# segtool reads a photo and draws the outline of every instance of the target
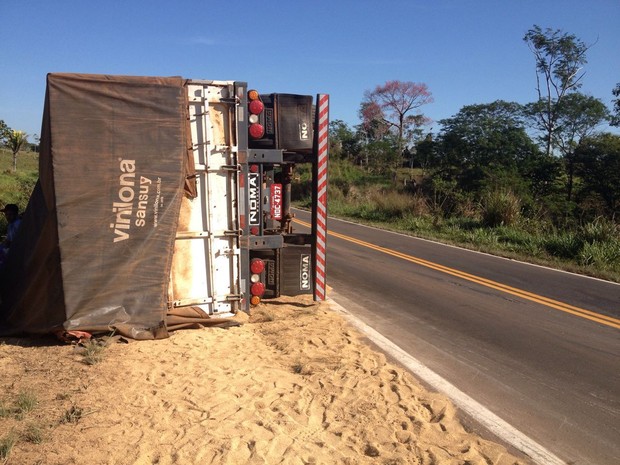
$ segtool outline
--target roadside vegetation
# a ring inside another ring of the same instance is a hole
[[[332,160],[330,168],[330,184],[328,190],[328,205],[329,215],[407,234],[492,254],[620,282],[620,228],[616,222],[604,216],[595,216],[588,220],[573,219],[555,223],[539,211],[534,215],[525,209],[523,199],[508,190],[496,190],[475,201],[467,196],[451,200],[432,188],[432,180],[422,175],[419,169],[399,169],[397,178],[401,185],[394,186],[391,176],[381,177],[367,174],[364,169],[342,160]],[[310,207],[309,190],[297,189],[298,206]],[[412,178],[418,179],[414,188],[409,187],[403,182]]]
[[[569,33],[534,26],[523,38],[533,55],[537,77],[534,101],[526,104],[497,100],[493,102],[467,105],[452,117],[431,123],[421,111],[422,106],[432,101],[429,87],[420,83],[389,81],[365,93],[359,109],[361,124],[351,127],[339,119],[330,123],[330,165],[328,207],[330,215],[477,250],[620,282],[620,137],[614,127],[620,126],[620,84],[610,91],[614,105],[609,110],[599,98],[580,93],[587,52],[591,47]],[[310,206],[309,173],[300,172],[302,185],[293,192],[299,206]]]
[[[13,156],[11,150],[0,149],[0,208],[9,203],[17,204],[22,213],[25,209],[29,199],[38,178],[38,153],[28,151],[20,151],[18,155],[19,163],[17,172],[12,170],[13,162]],[[7,223],[4,215],[0,215],[0,236],[6,234]]]

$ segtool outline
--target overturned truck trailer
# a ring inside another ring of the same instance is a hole
[[[4,334],[68,331],[113,331],[137,339],[164,338],[169,330],[185,326],[219,324],[238,311],[245,311],[265,298],[311,293],[317,301],[325,298],[325,238],[327,162],[328,97],[281,94],[264,95],[248,89],[245,82],[75,74],[48,74],[40,150],[39,178],[23,218],[19,236],[15,239],[0,275],[0,332]],[[295,232],[292,225],[291,190],[295,167],[299,162],[312,165],[313,214],[311,232]]]

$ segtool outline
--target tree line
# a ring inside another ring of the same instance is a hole
[[[363,167],[367,172],[394,179],[400,167],[418,168],[420,176],[409,185],[414,194],[427,196],[440,206],[442,215],[459,214],[469,206],[480,202],[491,192],[508,192],[517,199],[523,214],[552,220],[555,225],[588,221],[603,216],[616,221],[620,212],[620,136],[599,130],[605,124],[620,126],[620,83],[611,90],[614,106],[610,109],[598,98],[581,93],[588,50],[596,44],[587,45],[574,35],[559,30],[545,29],[535,25],[524,35],[523,40],[534,56],[536,75],[536,93],[534,101],[524,104],[499,100],[489,103],[465,105],[455,116],[438,121],[440,129],[436,134],[427,131],[430,120],[420,110],[433,99],[427,84],[401,81],[389,81],[365,93],[358,112],[362,123],[352,128],[339,119],[330,124],[331,157],[349,161]]]

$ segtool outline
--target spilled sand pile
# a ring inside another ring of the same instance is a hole
[[[177,331],[167,340],[110,344],[103,352],[103,361],[88,366],[82,349],[45,340],[4,338],[0,343],[0,464],[129,464],[133,465],[168,464],[521,464],[528,463],[509,454],[504,447],[467,432],[456,417],[455,407],[443,396],[426,391],[413,377],[369,346],[347,323],[324,303],[316,304],[307,299],[283,299],[255,308],[249,321],[237,327]]]

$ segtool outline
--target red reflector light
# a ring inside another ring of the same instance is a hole
[[[259,274],[263,272],[265,268],[265,264],[263,260],[256,258],[251,261],[251,267],[250,265],[251,272],[255,274]]]
[[[249,105],[249,109],[250,113],[258,115],[259,114],[264,110],[264,104],[259,100],[252,100]]]
[[[250,229],[250,233],[253,235],[258,235],[259,233],[259,228],[257,227],[251,227]]]
[[[255,123],[250,125],[249,129],[249,133],[252,138],[257,139],[261,138],[264,134],[264,129],[262,125],[257,123]]]
[[[250,289],[252,295],[255,296],[261,296],[264,294],[265,288],[264,284],[260,282],[253,284]]]
[[[256,173],[260,170],[259,169],[258,165],[254,164],[253,164],[251,165],[250,166],[250,172],[255,173]]]

